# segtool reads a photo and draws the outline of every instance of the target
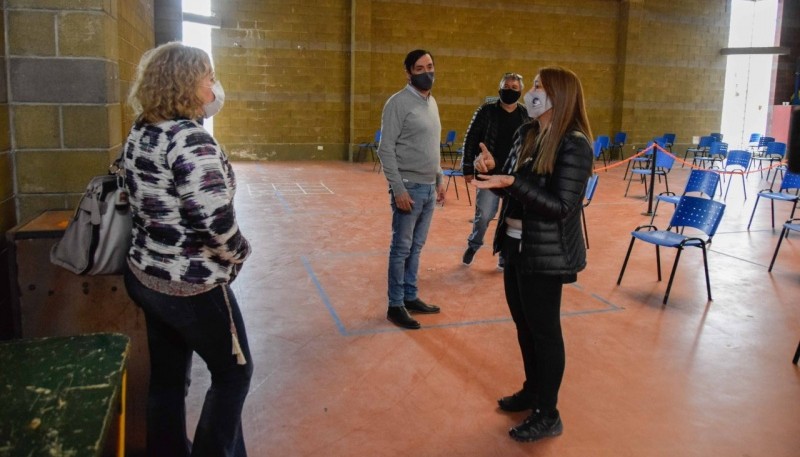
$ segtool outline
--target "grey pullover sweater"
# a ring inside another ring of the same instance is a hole
[[[381,139],[378,149],[378,155],[381,161],[384,174],[394,194],[399,195],[406,192],[404,182],[423,184],[440,184],[442,180],[442,172],[440,164],[440,149],[441,127],[437,103],[432,95],[426,99],[408,84],[404,89],[394,94],[388,99],[383,109],[381,129]]]

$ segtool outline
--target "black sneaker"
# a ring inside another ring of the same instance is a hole
[[[500,409],[507,412],[519,412],[531,409],[533,409],[533,402],[529,395],[521,390],[509,396],[500,398],[497,402]]]
[[[563,431],[563,425],[557,410],[549,414],[545,414],[538,410],[527,418],[520,424],[514,427],[509,430],[509,435],[517,441],[524,442],[530,442],[549,437],[553,437],[561,435]]]
[[[418,329],[421,327],[420,323],[411,317],[408,313],[405,307],[401,306],[398,307],[390,306],[387,312],[387,319],[399,327],[410,329]]]
[[[469,266],[472,263],[477,250],[470,247],[468,247],[464,253],[462,259],[462,264]]]

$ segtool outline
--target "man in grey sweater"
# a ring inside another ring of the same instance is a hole
[[[406,76],[409,82],[406,87],[393,95],[387,101],[382,112],[381,138],[378,151],[384,173],[389,185],[390,201],[392,212],[392,238],[390,248],[388,274],[388,306],[387,319],[402,328],[419,329],[421,324],[410,316],[409,312],[428,314],[439,313],[440,307],[427,304],[418,297],[417,280],[420,252],[426,240],[436,203],[444,202],[445,195],[440,160],[441,125],[437,104],[430,92],[434,81],[434,64],[432,55],[427,51],[419,49],[409,52],[404,61]]]

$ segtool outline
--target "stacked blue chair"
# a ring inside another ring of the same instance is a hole
[[[677,251],[664,297],[663,304],[667,302],[680,257],[685,247],[696,247],[702,250],[708,301],[712,301],[707,255],[707,249],[710,244],[723,216],[725,204],[712,199],[689,196],[682,196],[666,230],[659,230],[653,225],[638,226],[631,234],[631,241],[617,282],[620,286],[635,240],[639,240],[656,246],[656,253],[658,280],[661,282],[660,247],[676,248]],[[685,235],[683,230],[689,228],[694,229],[692,234]],[[697,230],[702,234],[694,234]],[[679,230],[674,233],[672,229]]]

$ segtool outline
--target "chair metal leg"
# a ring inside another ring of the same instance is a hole
[[[658,281],[661,281],[662,279],[660,263],[660,247],[657,245],[655,245],[656,251],[657,268],[658,276]]]
[[[773,268],[777,255],[783,240],[788,230],[786,227],[784,227],[779,237],[776,247],[767,272],[771,272]]]
[[[628,248],[625,259],[618,278],[617,285],[620,285],[631,253],[634,243],[636,238],[632,236],[631,241]]]
[[[586,249],[589,249],[589,243],[587,225],[585,215],[584,207],[581,207],[581,217],[583,224],[584,234],[584,238],[586,242]]]
[[[757,194],[757,199],[754,206],[752,211],[751,214],[747,228],[749,230],[751,226],[754,216],[757,207],[760,200],[760,194],[761,193]]]
[[[673,266],[668,283],[662,304],[666,305],[668,300],[669,295],[679,260],[683,249],[682,247],[677,247],[678,250]]]
[[[775,220],[774,212],[775,214],[774,207],[774,199],[771,199],[771,210],[772,226],[773,230],[775,227],[775,223],[774,218]]]
[[[711,295],[710,276],[708,267],[706,243],[704,243],[701,245],[703,258],[705,275],[707,290],[708,301],[713,301],[712,294]]]

